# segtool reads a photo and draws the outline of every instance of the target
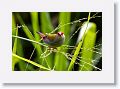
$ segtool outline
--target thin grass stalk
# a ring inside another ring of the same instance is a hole
[[[84,34],[77,47],[72,58],[68,68],[68,71],[72,71],[72,70],[74,67],[74,65],[78,55],[83,43],[85,36],[86,31],[87,29],[87,25],[84,33]],[[89,12],[87,23],[88,25],[90,18],[90,14]]]
[[[12,14],[12,35],[15,35],[16,34],[16,30],[15,27],[16,29],[16,24],[14,14]]]
[[[16,58],[20,59],[29,63],[33,65],[46,70],[51,70],[41,65],[29,60],[19,56],[13,53],[12,56]]]
[[[44,43],[36,42],[38,41],[28,39],[23,37],[17,36],[12,35],[12,37],[17,38],[31,42],[36,44],[37,46],[38,44],[45,47],[49,47],[43,44]]]
[[[32,34],[28,28],[25,24],[22,18],[18,12],[16,15],[18,19],[18,20],[22,26],[23,25],[24,25],[23,30],[28,38],[32,40],[35,40],[34,36]],[[34,45],[34,44],[33,43],[33,45]]]
[[[22,44],[20,39],[17,39],[17,55],[22,56],[20,57],[24,57],[23,49]],[[19,60],[18,65],[19,65],[19,69],[22,71],[26,70],[25,69],[25,65],[27,64],[23,61]]]
[[[49,33],[54,30],[53,26],[51,22],[50,15],[50,13],[46,12],[41,12],[40,15],[41,27],[41,31],[44,33]]]
[[[39,30],[39,25],[38,16],[38,12],[32,12],[30,13],[31,17],[31,20],[33,29],[33,33],[35,38],[35,41],[39,41],[40,39],[40,37],[36,32],[40,31]],[[40,45],[36,45],[36,47],[35,47],[37,51],[37,59],[39,59],[40,56],[42,52],[41,46]],[[42,59],[38,60],[40,61],[39,63],[42,63]]]
[[[17,58],[13,57],[12,58],[12,69],[14,72],[15,64],[18,63],[19,60]],[[15,39],[12,52],[15,54],[16,54],[17,50],[17,38],[15,38]],[[16,37],[18,34],[18,27],[16,31]]]
[[[41,26],[41,33],[42,31],[45,35],[45,33],[49,33],[54,30],[53,26],[51,21],[50,14],[49,12],[40,12],[40,16]],[[54,54],[53,53],[47,57],[46,58],[46,59],[48,63],[46,64],[45,60],[43,63],[43,64],[47,66],[48,65],[52,68],[54,64]],[[46,49],[47,48],[42,49],[45,51]]]
[[[80,51],[82,52],[81,57],[85,59],[81,59],[80,64],[85,66],[81,67],[79,67],[79,70],[84,71],[89,71],[93,70],[93,67],[90,65],[93,65],[92,60],[93,60],[93,56],[94,52],[92,52],[95,51],[91,48],[94,48],[95,43],[96,39],[96,24],[91,22],[89,22],[88,25],[86,36],[85,36],[82,48],[84,48]],[[85,49],[89,49],[93,50],[94,51],[90,51]],[[89,64],[84,63],[83,61],[87,62]]]
[[[55,64],[53,64],[57,66],[55,66],[55,70],[61,71],[61,70],[65,71],[66,69],[67,71],[68,61],[65,56],[60,54],[61,53],[56,53],[55,58]],[[59,24],[62,25],[68,23],[70,23],[71,13],[69,12],[60,12],[59,15]],[[67,40],[69,39],[71,29],[70,31],[70,25],[66,25],[68,26],[61,27],[59,30],[59,31],[64,33],[65,35],[65,43],[63,44],[67,44]],[[60,50],[61,50],[61,48],[57,48]],[[67,51],[66,49],[65,52]]]

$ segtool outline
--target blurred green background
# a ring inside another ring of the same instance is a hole
[[[46,71],[46,69],[42,68],[40,68],[29,62],[21,59],[24,58],[28,60],[30,59],[31,61],[51,70],[60,71],[69,71],[67,70],[74,71],[98,71],[103,68],[102,67],[102,50],[101,52],[102,46],[102,13],[100,12],[92,12],[89,14],[89,12],[13,12],[12,15],[12,35],[21,37],[36,41],[37,42],[44,44],[43,41],[40,41],[40,36],[35,32],[39,31],[45,33],[51,33],[56,27],[60,26],[62,26],[53,33],[56,33],[60,31],[65,33],[65,41],[64,45],[66,45],[69,47],[63,46],[56,48],[67,55],[67,53],[71,55],[72,57],[70,61],[70,58],[66,58],[66,56],[58,52],[53,52],[48,56],[45,58],[40,58],[41,54],[46,50],[46,47],[42,46],[30,41],[26,41],[22,39],[19,39],[15,37],[12,37],[12,46],[13,54],[15,54],[19,56],[19,57],[13,55],[12,60],[12,70],[15,71]],[[86,21],[88,27],[88,24],[92,23],[91,28],[88,28],[88,31],[84,37],[82,41],[78,40],[80,36],[80,32]],[[73,24],[66,24],[72,22],[75,21]],[[89,15],[90,15],[91,18],[93,15],[93,18],[89,19]],[[74,46],[73,48],[69,48],[70,46]],[[83,19],[79,21],[77,21],[79,19]],[[47,50],[49,54],[49,49],[47,49]],[[74,61],[70,62],[72,61],[71,60],[76,60]],[[91,61],[95,61],[94,63]],[[80,28],[80,30],[77,29]],[[77,56],[74,55],[78,54],[77,55]],[[90,49],[93,48],[95,49]]]

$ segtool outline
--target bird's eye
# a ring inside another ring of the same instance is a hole
[[[44,36],[42,38],[44,39],[48,36]]]
[[[61,32],[56,33],[61,36],[64,34]]]

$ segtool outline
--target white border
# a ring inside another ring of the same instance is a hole
[[[114,83],[114,5],[112,1],[112,0],[66,0],[41,0],[36,1],[32,0],[15,0],[12,2],[10,0],[6,2],[3,2],[1,5],[0,11],[2,12],[0,15],[0,23],[2,26],[1,25],[0,36],[0,43],[1,41],[0,48],[0,56],[1,54],[0,63],[0,70],[2,74],[0,77],[0,82],[7,83]],[[11,31],[12,13],[10,12],[29,12],[36,11],[40,12],[44,11],[49,12],[60,12],[64,11],[71,12],[89,12],[87,11],[96,12],[102,12],[102,58],[102,71],[97,71],[93,72],[93,71],[86,72],[82,71],[82,72],[77,71],[71,72],[63,71],[65,72],[50,71],[45,72],[35,71],[30,72],[24,71],[26,72],[11,71],[11,54],[12,50],[11,48],[12,46],[11,41],[12,43]]]

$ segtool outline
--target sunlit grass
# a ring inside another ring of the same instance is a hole
[[[18,59],[20,59],[29,63],[33,65],[46,70],[51,70],[41,65],[29,60],[21,57],[15,54],[12,54],[12,56]]]
[[[27,71],[32,69],[33,71],[42,70],[46,70],[65,71],[72,71],[76,70],[83,71],[91,71],[96,69],[101,70],[100,68],[96,67],[97,64],[94,65],[93,60],[95,63],[99,63],[100,62],[95,62],[101,59],[101,51],[97,50],[93,50],[96,48],[95,45],[100,44],[102,43],[96,43],[97,30],[96,25],[95,23],[89,21],[98,17],[102,18],[100,17],[102,16],[95,16],[98,14],[91,15],[91,13],[88,13],[88,16],[85,18],[79,19],[72,22],[71,21],[71,12],[60,12],[58,16],[58,27],[56,28],[53,27],[52,23],[53,21],[52,20],[49,12],[40,12],[42,13],[34,12],[30,12],[31,26],[28,27],[26,23],[20,13],[13,13],[12,18],[12,27],[13,47],[13,51],[12,66],[12,70],[16,70],[16,66],[15,65],[19,64],[19,70],[23,71],[23,70]],[[44,43],[42,41],[40,37],[36,32],[38,32],[39,31],[45,33],[55,33],[60,31],[64,33],[65,35],[65,40],[64,44],[56,49],[51,49]],[[21,47],[23,47],[23,43],[21,43],[25,41],[29,41],[27,42],[31,43],[34,48],[32,52],[30,52],[30,56],[29,58],[25,58],[25,53],[26,51]],[[20,36],[19,35],[19,29],[24,31],[24,35],[25,34],[27,38]],[[79,39],[80,35],[79,32],[82,32],[82,28],[84,30],[83,33],[83,35],[81,39]],[[17,26],[16,18],[18,19],[20,26],[21,27]],[[78,37],[76,41],[74,40],[77,34],[78,34]],[[77,69],[74,68],[76,68],[75,64],[79,65]],[[71,43],[75,45],[73,45],[71,47]],[[81,23],[82,20],[86,20],[82,22]],[[72,39],[74,43],[70,42],[72,41]],[[96,49],[101,49],[100,47]],[[77,23],[80,23],[78,26]],[[77,26],[77,31],[76,29]],[[40,15],[40,19],[39,17]]]
[[[55,58],[55,63],[56,67],[55,65],[55,70],[67,70],[67,64],[68,62],[65,56],[60,54],[61,53],[56,53]],[[59,24],[62,25],[67,24],[65,23],[70,23],[71,13],[69,12],[63,12],[59,14]],[[59,31],[64,33],[65,35],[65,39],[66,39],[64,44],[68,44],[67,39],[69,39],[70,33],[70,25],[66,25],[68,26],[65,26],[59,29]],[[65,52],[67,51],[66,49]],[[59,49],[60,49],[60,48],[59,47]]]

